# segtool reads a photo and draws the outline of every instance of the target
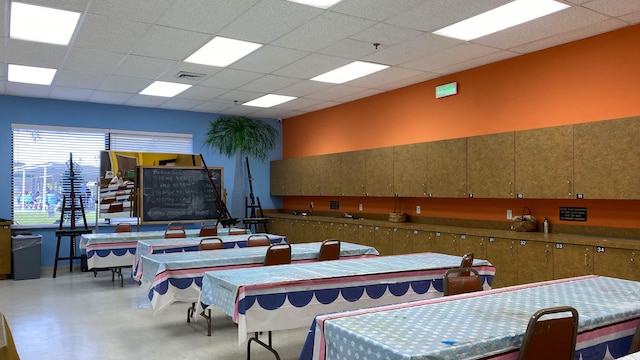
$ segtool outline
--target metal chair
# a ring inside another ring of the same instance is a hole
[[[184,227],[184,225],[180,224],[169,224],[166,230],[165,231],[164,237],[167,238],[186,238],[186,233]]]
[[[199,245],[199,251],[216,250],[220,249],[224,249],[224,244],[222,239],[217,237],[207,237],[201,239]]]
[[[118,233],[127,232],[131,232],[132,229],[131,224],[127,223],[119,223],[116,225],[115,232]]]
[[[444,285],[444,296],[448,296],[453,295],[478,291],[483,291],[482,281],[477,270],[470,268],[454,268],[447,271],[446,272],[443,279]]]
[[[291,263],[291,245],[287,243],[281,244],[273,244],[268,247],[266,253],[264,261],[264,266],[278,265],[287,264]]]
[[[199,236],[201,237],[210,236],[216,236],[218,235],[217,226],[214,224],[203,224],[199,232]]]
[[[340,240],[336,239],[326,239],[321,243],[318,259],[319,261],[330,260],[335,260],[339,259],[340,255]]]
[[[270,246],[271,242],[268,236],[263,234],[253,234],[255,235],[250,235],[247,240],[247,245],[248,247],[261,246]]]
[[[560,359],[573,360],[575,355],[575,350],[578,325],[578,313],[576,309],[570,306],[558,306],[539,310],[534,313],[529,321],[519,353],[518,360],[542,359]],[[570,316],[552,316],[545,320],[540,320],[543,316],[563,313],[569,313]]]

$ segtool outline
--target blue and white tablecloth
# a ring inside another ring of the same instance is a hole
[[[640,283],[606,277],[586,276],[460,295],[444,298],[390,306],[317,316],[308,337],[300,359],[434,359],[516,359],[529,319],[539,309],[564,305],[574,306],[579,314],[579,332],[576,349],[576,359],[595,359],[616,358],[626,354],[640,314]]]
[[[198,302],[202,280],[205,272],[261,266],[264,262],[267,247],[244,247],[220,250],[142,255],[140,264],[143,269],[142,283],[148,286],[148,296],[155,312],[158,312],[175,301]],[[292,262],[313,261],[318,258],[321,242],[316,243],[292,244]],[[373,247],[349,243],[341,242],[340,251],[341,259],[373,256],[377,256],[378,252]]]
[[[203,308],[214,306],[221,309],[238,324],[238,342],[246,340],[247,332],[281,330],[308,326],[316,314],[437,297],[443,296],[443,275],[450,268],[459,267],[461,257],[432,253],[421,253],[337,261],[304,263],[207,272],[203,278],[200,301]],[[486,288],[490,288],[495,270],[488,261],[476,259],[473,265],[480,273]]]

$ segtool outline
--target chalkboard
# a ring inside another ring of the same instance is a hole
[[[143,223],[180,221],[187,222],[211,221],[218,218],[215,192],[204,168],[184,167],[150,167],[140,166],[138,170],[139,181],[135,182],[139,185],[140,218]],[[209,167],[213,181],[219,194],[222,194],[222,168],[218,167],[213,168]]]

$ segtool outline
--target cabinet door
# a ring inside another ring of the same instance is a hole
[[[453,255],[460,255],[458,237],[459,239],[459,234],[444,233],[436,232],[435,237],[434,246],[435,252],[444,254]]]
[[[367,196],[394,196],[393,177],[393,147],[388,147],[386,148],[380,148],[365,150],[366,156],[365,164],[366,182],[365,188]]]
[[[296,219],[292,219],[294,220],[289,220],[284,224],[286,233],[285,234],[287,237],[290,244],[299,243],[303,242],[304,238],[303,227],[303,221]]]
[[[432,197],[466,197],[466,142],[466,138],[445,140],[426,143],[427,159],[427,196]]]
[[[398,197],[421,197],[427,195],[426,175],[427,171],[426,154],[426,143],[421,143],[398,146],[394,147],[393,161],[394,191]]]
[[[322,233],[323,228],[320,221],[315,220],[300,220],[302,237],[300,242],[305,243],[318,242],[322,241],[324,237]]]
[[[435,232],[429,231],[416,230],[412,230],[411,234],[412,236],[412,253],[435,252]]]
[[[285,170],[286,166],[285,160],[270,161],[270,191],[271,195],[278,196],[285,195],[286,174]]]
[[[487,242],[485,237],[472,235],[459,234],[459,247],[460,255],[463,255],[467,253],[473,253],[475,259],[487,259]]]
[[[315,183],[315,191],[317,195],[324,196],[337,196],[341,194],[340,174],[341,168],[342,156],[339,152],[335,154],[332,154],[317,156],[315,167],[316,180]]]
[[[331,222],[322,222],[321,224],[322,228],[321,232],[320,241],[328,239],[338,239],[342,241],[351,242],[343,239],[343,227],[341,223]]]
[[[593,262],[593,247],[582,245],[560,243],[556,243],[553,250],[554,274],[554,279],[566,278],[593,274],[594,265]]]
[[[392,241],[393,247],[392,245],[393,254],[396,255],[404,254],[408,254],[412,253],[413,231],[410,229],[402,229],[394,228],[392,234],[393,238]]]
[[[553,198],[557,199],[568,198],[573,198],[573,125],[520,131],[515,133],[515,182],[516,196],[520,198]]]
[[[492,288],[495,288],[511,286],[518,284],[517,272],[518,266],[518,244],[517,240],[500,238],[489,237],[487,247],[487,259],[493,266],[497,270],[492,284]]]
[[[305,158],[294,158],[285,160],[285,166],[284,170],[286,175],[285,186],[285,195],[293,195],[297,196],[304,195],[305,179],[307,175],[305,167]]]
[[[598,246],[595,250],[594,257],[594,274],[602,276],[606,276],[636,281],[640,281],[640,251],[635,250],[611,248]]]
[[[515,169],[514,142],[514,132],[505,133],[477,136],[467,138],[467,191],[469,197],[492,198],[514,198],[514,173]]]
[[[374,234],[374,226],[368,225],[356,225],[357,232],[358,238],[358,243],[367,246],[375,247]],[[375,248],[379,251],[380,253],[379,249]],[[382,255],[382,253],[379,254]]]
[[[286,236],[286,232],[287,226],[285,225],[286,219],[278,218],[269,218],[269,224],[268,222],[269,231],[270,233],[275,234]]]
[[[590,199],[640,199],[640,117],[633,118],[594,122],[574,125],[574,168],[575,194]]]
[[[375,226],[373,232],[374,236],[374,245],[377,250],[381,256],[389,255],[393,255],[393,229],[386,227],[381,227]]]
[[[340,183],[341,189],[341,195],[346,196],[366,196],[365,183],[365,168],[366,156],[364,151],[354,151],[350,152],[342,153],[342,161],[340,165],[341,171]]]
[[[553,279],[553,244],[551,243],[533,241],[519,240],[518,255],[517,280],[518,284],[522,284],[545,281]]]
[[[10,231],[11,222],[0,222],[0,279],[6,279],[7,275],[11,272],[11,256],[12,252],[11,247],[11,229]]]

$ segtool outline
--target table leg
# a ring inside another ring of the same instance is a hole
[[[247,345],[247,360],[250,360],[251,356],[251,342],[255,342],[269,351],[274,355],[277,360],[280,360],[279,354],[277,352],[272,346],[272,332],[268,330],[268,344],[263,342],[259,338],[259,333],[257,332],[254,333],[254,336],[249,339]]]

